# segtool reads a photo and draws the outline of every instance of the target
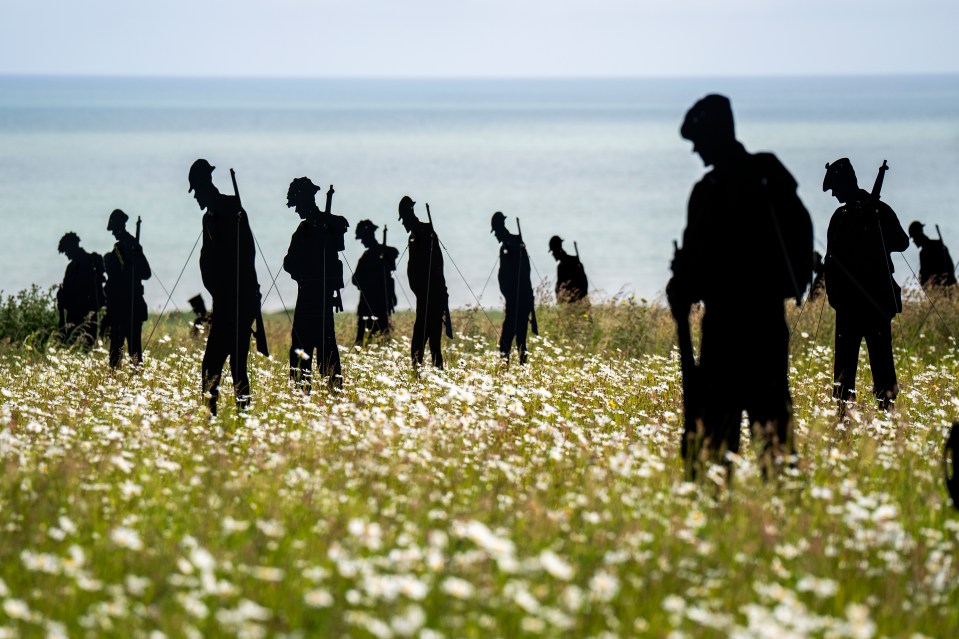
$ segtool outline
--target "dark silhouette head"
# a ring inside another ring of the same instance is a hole
[[[918,221],[913,221],[908,228],[908,234],[913,240],[917,247],[922,247],[929,239],[924,232],[924,225]]]
[[[315,213],[318,209],[315,200],[315,195],[321,189],[306,177],[301,177],[293,179],[289,187],[287,197],[287,206],[293,208],[303,220],[311,213]]]
[[[196,160],[191,166],[188,177],[190,187],[188,192],[193,192],[196,200],[201,210],[207,210],[212,203],[214,198],[219,193],[212,181],[212,173],[215,168],[206,160],[201,158]]]
[[[129,218],[126,213],[119,209],[116,209],[110,214],[106,230],[111,231],[116,238],[125,230],[125,225]]]
[[[76,233],[72,232],[66,232],[61,238],[58,245],[58,252],[66,255],[69,259],[73,259],[74,255],[79,251],[80,239]]]
[[[832,191],[833,196],[842,203],[850,202],[859,191],[858,181],[853,167],[848,158],[841,158],[833,162],[826,164],[826,173],[823,183],[823,191]]]
[[[413,223],[418,222],[418,219],[414,212],[414,208],[415,202],[408,196],[403,196],[399,204],[398,209],[399,219],[402,223],[404,227],[408,232],[412,231]]]
[[[500,242],[508,234],[508,230],[506,228],[506,216],[501,212],[497,211],[492,215],[491,222],[491,231]]]
[[[375,233],[378,228],[379,227],[369,220],[364,220],[358,221],[356,228],[355,237],[362,242],[364,246],[368,248],[376,243]]]
[[[193,312],[198,315],[206,315],[207,311],[206,305],[204,300],[201,294],[199,294],[189,299],[189,303]]]
[[[552,236],[549,241],[549,252],[553,255],[556,260],[559,260],[562,256],[566,254],[565,250],[563,248],[563,239],[558,236]]]
[[[680,130],[681,136],[694,144],[693,151],[699,154],[706,166],[711,166],[723,160],[736,146],[734,123],[730,102],[727,97],[716,94],[710,94],[696,102],[687,112]]]

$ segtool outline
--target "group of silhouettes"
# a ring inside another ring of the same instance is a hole
[[[203,214],[200,265],[202,282],[212,298],[212,310],[208,311],[201,295],[189,300],[197,316],[192,329],[209,331],[202,366],[202,386],[211,414],[216,414],[223,365],[229,360],[237,403],[242,410],[250,404],[251,390],[247,366],[251,337],[260,353],[269,354],[261,310],[261,292],[255,267],[256,241],[233,178],[234,195],[222,194],[213,182],[214,165],[200,158],[189,168],[188,185]],[[290,375],[302,392],[310,392],[316,374],[332,388],[342,387],[343,373],[335,332],[334,313],[343,310],[342,293],[346,281],[341,256],[350,222],[332,212],[333,186],[328,189],[322,211],[315,200],[321,189],[305,176],[291,181],[286,202],[302,219],[292,236],[282,267],[297,284],[298,293],[291,326]],[[115,209],[107,226],[118,241],[104,257],[84,251],[75,232],[62,237],[59,248],[70,260],[57,298],[62,339],[90,347],[100,335],[110,337],[110,366],[119,366],[125,341],[134,366],[142,360],[141,328],[147,317],[142,282],[152,276],[139,239],[139,219],[135,236],[126,231],[127,214]],[[443,368],[442,334],[453,337],[442,246],[430,220],[425,222],[416,217],[414,200],[404,195],[398,206],[399,219],[408,234],[408,286],[416,298],[410,357],[415,366],[422,364],[428,346],[433,366]],[[377,237],[378,226],[369,220],[359,221],[354,234],[365,248],[349,281],[359,290],[355,345],[364,346],[373,336],[390,334],[397,299],[393,274],[401,257],[397,248],[388,245],[385,226],[381,241]],[[527,363],[527,330],[538,332],[529,257],[521,235],[509,232],[503,212],[492,215],[491,231],[499,242],[499,285],[506,304],[499,346],[502,357],[508,362],[514,343],[521,363]],[[588,281],[579,256],[566,253],[561,237],[553,236],[548,246],[557,263],[556,297],[561,304],[575,304],[587,299]]]
[[[920,251],[919,282],[925,290],[956,288],[956,269],[942,239],[928,238],[920,222],[912,222],[907,236],[893,210],[880,198],[885,161],[870,192],[861,188],[851,162],[846,157],[827,164],[822,187],[840,202],[829,223],[825,258],[813,251],[813,225],[791,174],[772,153],[749,153],[736,138],[731,103],[725,96],[711,94],[693,104],[679,129],[710,170],[692,189],[682,247],[676,249],[666,295],[677,323],[683,379],[685,426],[682,449],[688,475],[695,477],[707,462],[729,463],[727,453],[738,453],[743,411],[764,446],[764,472],[796,462],[788,371],[789,332],[784,301],[816,298],[824,289],[836,314],[834,388],[840,420],[854,397],[858,357],[862,341],[866,340],[878,407],[890,409],[899,391],[892,350],[891,320],[902,311],[902,291],[893,276],[892,253],[906,250],[910,235]],[[189,187],[204,214],[200,265],[203,283],[213,300],[201,381],[210,410],[215,415],[222,368],[229,358],[238,406],[245,408],[251,399],[247,360],[252,335],[260,352],[268,353],[262,318],[260,289],[254,264],[257,247],[233,177],[234,195],[222,194],[212,182],[213,165],[200,158],[189,169]],[[310,392],[315,360],[318,374],[334,389],[343,383],[332,313],[342,309],[343,265],[339,258],[349,223],[331,211],[334,188],[327,190],[324,210],[315,203],[320,188],[305,176],[291,181],[286,202],[301,218],[282,266],[299,285],[292,326],[289,372],[300,389]],[[81,250],[76,234],[66,233],[59,247],[71,259],[58,297],[62,330],[89,345],[103,329],[109,329],[111,366],[120,364],[124,340],[135,363],[142,358],[140,328],[146,317],[142,283],[151,273],[138,238],[126,231],[127,215],[116,209],[106,226],[117,238],[112,251],[102,258]],[[452,336],[442,245],[431,222],[417,218],[414,200],[404,195],[398,206],[399,219],[408,234],[408,280],[416,301],[410,354],[414,365],[421,365],[428,345],[433,366],[443,368],[442,333]],[[507,362],[514,343],[521,363],[527,362],[527,332],[538,332],[529,257],[521,233],[509,232],[504,213],[492,215],[491,230],[499,243],[499,286],[506,303],[499,348]],[[366,247],[350,280],[359,290],[356,345],[389,331],[397,301],[393,278],[400,252],[376,237],[377,225],[363,219],[356,225],[356,237]],[[561,238],[553,236],[548,247],[558,263],[556,290],[559,302],[576,303],[587,297],[588,282],[579,256],[566,253]],[[690,335],[689,310],[697,302],[703,305],[700,354],[695,356]],[[108,308],[103,322],[95,321],[104,305]]]
[[[871,193],[861,188],[851,162],[846,157],[827,164],[822,191],[829,191],[841,203],[829,222],[825,259],[814,254],[812,222],[797,193],[797,182],[772,153],[749,153],[736,139],[731,104],[726,96],[711,94],[698,101],[686,115],[680,131],[711,170],[694,187],[688,203],[688,220],[682,247],[677,249],[666,294],[678,326],[684,397],[685,429],[682,449],[688,476],[695,477],[707,462],[729,463],[728,453],[739,453],[741,415],[746,412],[754,434],[764,444],[763,471],[796,463],[792,424],[792,401],[788,381],[789,328],[786,322],[784,300],[793,299],[800,304],[812,279],[812,297],[824,289],[836,315],[834,392],[840,420],[845,417],[848,403],[855,398],[855,379],[861,341],[866,340],[874,381],[873,392],[880,408],[889,410],[899,391],[892,351],[891,319],[902,310],[901,289],[894,279],[891,253],[905,251],[910,242],[894,211],[879,197],[887,164],[882,165]],[[921,252],[920,282],[925,289],[955,289],[955,266],[943,242],[926,237],[921,223],[913,222],[909,231]],[[698,302],[703,304],[701,347],[698,362],[693,355],[689,324],[690,307]]]

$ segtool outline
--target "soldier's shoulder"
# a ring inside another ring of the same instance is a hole
[[[399,251],[396,247],[390,246],[384,246],[384,255],[391,259],[396,259],[399,255]]]
[[[798,186],[797,182],[792,175],[774,153],[762,151],[753,154],[753,159],[765,179],[774,185],[794,189]]]

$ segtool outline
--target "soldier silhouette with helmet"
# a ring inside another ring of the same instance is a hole
[[[739,453],[742,412],[746,411],[753,432],[764,444],[762,467],[766,473],[794,459],[795,447],[792,428],[792,402],[788,382],[788,328],[785,317],[784,300],[800,300],[810,280],[812,263],[812,227],[809,215],[796,193],[797,184],[789,172],[772,153],[749,153],[735,137],[732,109],[727,97],[713,94],[700,99],[687,113],[679,133],[691,142],[705,165],[713,168],[694,187],[688,203],[688,217],[682,249],[677,251],[667,295],[679,329],[686,423],[682,449],[690,476],[696,477],[704,460],[728,461],[725,453]],[[689,307],[699,301],[704,305],[699,363],[695,364],[689,333]]]
[[[908,249],[909,240],[894,211],[874,194],[861,189],[851,162],[846,157],[826,165],[823,192],[829,191],[842,205],[832,214],[827,233],[827,251],[824,263],[827,297],[836,314],[834,385],[833,393],[839,404],[840,418],[845,415],[846,402],[855,399],[855,382],[861,341],[866,340],[874,381],[873,392],[881,408],[889,409],[899,392],[892,352],[891,319],[902,310],[901,289],[893,277],[894,268],[890,254]]]
[[[553,236],[549,241],[549,250],[557,263],[557,277],[555,291],[557,302],[562,303],[573,303],[587,298],[588,290],[588,280],[583,266],[578,255],[570,255],[563,249],[563,239],[558,236]]]
[[[312,359],[316,356],[318,376],[326,378],[330,388],[342,388],[342,369],[335,333],[334,312],[343,310],[341,292],[344,285],[342,264],[339,258],[340,251],[344,250],[344,237],[349,225],[345,218],[332,214],[330,210],[333,192],[332,185],[327,195],[327,211],[321,211],[315,201],[316,193],[321,189],[305,176],[293,180],[289,186],[287,206],[294,209],[302,220],[293,234],[283,267],[298,284],[298,293],[293,322],[290,356],[290,371],[292,379],[306,392],[310,392],[312,385]]]
[[[238,410],[248,408],[251,400],[251,389],[247,363],[254,320],[260,321],[260,293],[255,266],[255,245],[248,218],[237,195],[222,194],[212,181],[213,166],[206,159],[197,159],[191,167],[188,178],[191,192],[204,213],[202,223],[202,243],[199,261],[203,284],[212,297],[210,328],[202,364],[202,388],[212,415],[216,415],[223,366],[229,358]],[[266,351],[265,339],[257,345],[260,352]]]
[[[59,330],[62,341],[68,344],[76,343],[88,349],[94,344],[98,336],[99,312],[105,305],[104,278],[104,265],[102,257],[96,253],[89,253],[80,246],[80,239],[74,232],[66,232],[59,241],[58,251],[66,256],[69,260],[62,283],[57,293],[57,303]]]
[[[131,362],[136,366],[142,362],[142,324],[148,318],[142,282],[151,277],[151,270],[138,239],[125,230],[129,215],[116,208],[109,217],[107,230],[112,232],[116,240],[112,250],[103,257],[104,269],[107,278],[105,289],[110,334],[109,363],[112,368],[118,367],[122,359],[123,346],[126,341]]]
[[[365,249],[358,261],[351,282],[358,288],[360,295],[357,312],[357,329],[355,345],[362,346],[367,338],[377,334],[387,335],[390,331],[390,318],[396,306],[395,284],[393,278],[399,253],[397,248],[385,245],[385,229],[383,245],[376,240],[376,231],[378,227],[369,220],[361,220],[357,225],[355,235],[362,243]]]
[[[531,283],[530,260],[521,236],[508,232],[505,224],[506,216],[501,212],[495,212],[491,220],[491,231],[500,243],[498,280],[501,293],[505,300],[504,317],[499,345],[501,356],[508,361],[514,339],[520,355],[520,363],[525,364],[527,360],[527,333],[532,320],[534,334],[538,334],[535,317],[533,289]]]
[[[407,270],[410,288],[416,297],[416,313],[411,344],[411,354],[414,367],[422,364],[427,343],[429,345],[432,364],[442,370],[444,363],[441,349],[443,328],[445,323],[448,336],[452,337],[448,303],[448,293],[445,279],[441,246],[431,223],[420,221],[414,211],[415,202],[408,196],[403,196],[398,207],[399,219],[409,234],[408,247],[409,256]]]
[[[955,272],[955,266],[948,249],[941,238],[937,240],[928,237],[924,231],[924,225],[918,221],[914,221],[909,226],[908,233],[919,250],[920,266],[918,276],[920,285],[925,289],[940,287],[954,287],[957,283]]]

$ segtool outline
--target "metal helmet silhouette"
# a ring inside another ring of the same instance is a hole
[[[497,211],[492,215],[491,222],[491,233],[495,232],[498,229],[505,229],[505,225],[506,217],[502,212]]]
[[[212,182],[212,172],[215,168],[206,160],[201,158],[196,160],[191,166],[189,172],[188,179],[190,186],[187,192],[192,192],[197,185],[203,183],[208,183]]]
[[[398,207],[399,219],[402,219],[404,214],[412,214],[415,203],[409,196],[405,195],[400,201]]]
[[[373,235],[378,228],[372,221],[364,219],[358,222],[356,227],[355,234],[356,239],[368,236]]]
[[[115,209],[110,215],[106,229],[106,230],[111,231],[122,229],[129,219],[128,215],[120,209]]]
[[[704,139],[732,139],[736,136],[730,100],[725,96],[718,94],[710,94],[697,101],[687,112],[681,127],[680,133],[683,138],[694,142]]]
[[[908,232],[909,236],[913,238],[924,235],[924,225],[918,221],[915,221],[910,224],[908,228]]]
[[[831,163],[826,163],[826,173],[824,179],[822,188],[823,192],[829,191],[839,185],[845,184],[854,185],[858,183],[856,175],[852,165],[848,158],[843,157]]]
[[[564,240],[558,236],[553,235],[549,241],[549,251],[558,251],[563,249],[562,244]]]
[[[289,187],[287,196],[290,201],[297,202],[305,200],[314,200],[316,193],[322,189],[313,183],[308,177],[300,177],[292,180]]]

